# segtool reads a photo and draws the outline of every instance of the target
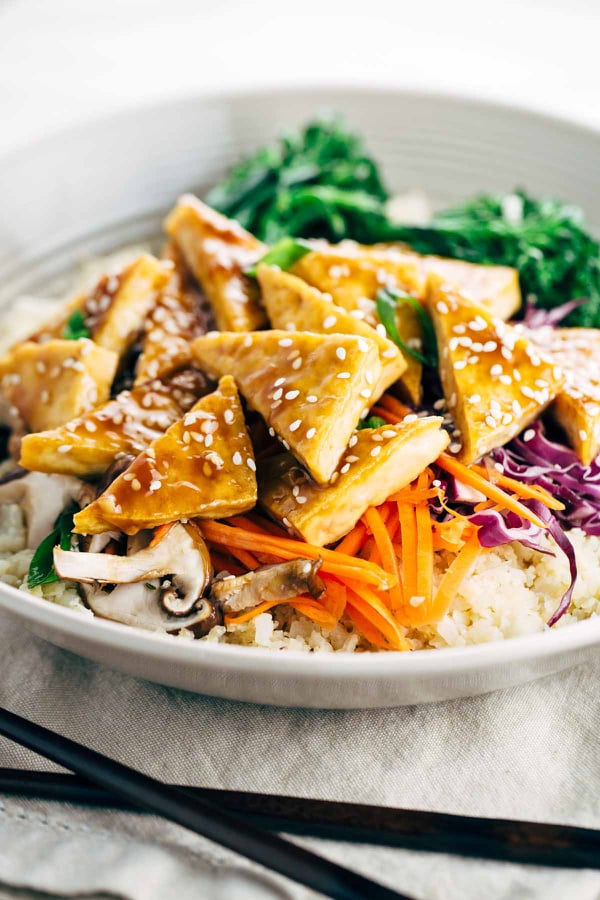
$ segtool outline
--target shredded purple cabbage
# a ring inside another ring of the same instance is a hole
[[[554,511],[553,515],[565,529],[581,528],[586,534],[600,536],[600,465],[597,460],[585,466],[573,451],[548,439],[539,421],[505,446],[492,451],[491,455],[495,462],[500,463],[505,474],[521,482],[538,485],[544,488],[554,497],[564,503],[566,509]]]
[[[543,309],[535,307],[535,302],[527,301],[524,319],[525,324],[528,328],[535,329],[549,326],[554,327],[576,309],[587,302],[586,298],[577,298],[562,304],[550,310]]]

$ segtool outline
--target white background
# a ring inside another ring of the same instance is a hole
[[[77,120],[161,97],[251,85],[316,84],[392,84],[452,91],[511,102],[559,114],[600,127],[600,95],[598,69],[600,34],[600,0],[412,0],[345,0],[209,0],[0,0],[0,149],[11,148]]]

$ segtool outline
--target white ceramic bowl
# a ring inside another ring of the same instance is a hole
[[[0,160],[0,307],[23,292],[44,294],[47,285],[84,255],[105,252],[127,242],[157,235],[161,215],[183,190],[208,188],[233,161],[277,134],[325,109],[343,112],[352,125],[363,132],[373,153],[380,159],[386,179],[394,189],[424,188],[443,203],[457,201],[475,192],[526,186],[533,192],[560,196],[585,207],[592,225],[600,226],[600,194],[594,191],[600,154],[600,135],[572,124],[514,109],[441,96],[387,91],[339,91],[262,93],[183,100],[136,110],[52,136]],[[492,644],[408,654],[305,654],[180,641],[81,615],[5,586],[0,586],[0,607],[21,619],[24,626],[57,645],[133,675],[201,693],[268,704],[333,708],[383,707],[441,700],[483,693],[550,674],[592,657],[600,643],[600,619]]]

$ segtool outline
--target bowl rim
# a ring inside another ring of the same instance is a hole
[[[120,121],[136,113],[149,113],[174,104],[231,103],[249,99],[258,100],[296,98],[314,92],[317,107],[320,94],[333,98],[395,96],[425,102],[444,101],[450,104],[489,113],[497,112],[529,120],[534,119],[540,124],[600,141],[600,128],[575,117],[554,114],[517,102],[483,98],[463,92],[429,88],[406,88],[386,83],[355,84],[337,81],[330,84],[305,83],[274,88],[268,85],[183,92],[171,97],[149,98],[140,103],[132,103],[113,112],[96,114],[46,132],[39,140],[26,139],[20,144],[0,153],[0,166],[8,165],[26,149],[70,138],[89,130],[117,127]],[[320,678],[329,674],[351,677],[358,671],[363,675],[380,676],[437,675],[456,668],[462,671],[503,665],[523,660],[550,657],[600,643],[600,615],[594,615],[587,620],[560,626],[555,632],[546,627],[543,631],[483,643],[417,651],[412,653],[392,652],[311,652],[286,649],[283,657],[288,671],[296,677]],[[116,649],[193,664],[201,660],[208,664],[220,662],[226,669],[249,673],[258,664],[271,674],[281,674],[280,654],[271,648],[178,639],[85,614],[0,582],[0,609],[33,625],[45,626],[95,644],[109,644]],[[90,239],[104,228],[82,234],[82,240]],[[27,261],[32,266],[47,253]]]

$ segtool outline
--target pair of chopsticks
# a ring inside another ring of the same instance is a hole
[[[265,829],[303,835],[530,864],[571,868],[600,868],[600,831],[578,827],[509,820],[481,818],[302,798],[166,785],[10,713],[0,709],[0,733],[70,769],[79,775],[0,769],[0,792],[68,802],[155,811],[260,863],[331,897],[402,897],[395,892],[268,833]]]
[[[406,900],[410,898],[300,847],[291,842],[251,824],[208,799],[163,783],[0,707],[0,734],[66,768],[125,802],[158,814],[322,894],[340,900]]]
[[[518,863],[568,868],[600,868],[600,830],[514,820],[492,819],[306,798],[173,785],[175,789],[201,801],[208,801],[260,828],[292,834],[349,842],[373,844]],[[126,802],[118,795],[75,775],[0,768],[0,793],[78,804],[140,810],[138,805]]]

